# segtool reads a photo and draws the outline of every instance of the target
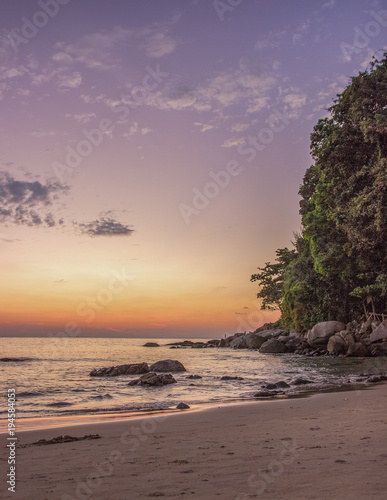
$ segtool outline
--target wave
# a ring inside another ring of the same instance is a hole
[[[34,361],[38,361],[38,359],[37,358],[19,357],[3,357],[5,358],[0,358],[0,362],[25,362]]]
[[[112,399],[113,397],[109,394],[108,393],[104,395],[91,396],[90,399],[100,400],[105,399]]]
[[[24,392],[17,393],[17,397],[30,397],[41,396],[45,393],[44,392],[40,391],[30,391],[32,392],[26,391],[22,391]]]
[[[72,406],[73,404],[74,403],[65,402],[61,401],[63,402],[56,402],[47,404],[46,406],[51,407],[59,407]]]

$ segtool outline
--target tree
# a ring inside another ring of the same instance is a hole
[[[373,60],[370,69],[353,78],[342,94],[338,95],[329,111],[330,117],[319,120],[311,135],[311,152],[314,163],[306,172],[299,192],[301,196],[300,213],[302,220],[302,233],[295,243],[295,250],[277,249],[277,264],[267,263],[260,273],[252,276],[252,281],[258,281],[261,286],[258,297],[263,299],[262,308],[279,307],[282,313],[281,321],[284,326],[305,330],[318,321],[333,319],[345,322],[360,318],[364,308],[371,307],[382,313],[387,313],[387,84],[387,52],[381,61]]]

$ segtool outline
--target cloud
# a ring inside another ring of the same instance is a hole
[[[336,1],[337,0],[331,0],[325,3],[320,7],[323,9],[329,8],[331,9],[335,5]]]
[[[244,143],[246,141],[242,138],[232,138],[227,140],[222,144],[222,146],[220,147],[228,148],[237,146]]]
[[[30,181],[26,180],[17,180],[10,174],[4,171],[0,171],[0,221],[4,223],[9,223],[30,226],[41,226],[52,227],[58,224],[63,224],[62,219],[56,221],[51,211],[53,206],[60,196],[68,191],[68,187],[62,185],[56,181],[48,180],[44,184],[37,180]]]
[[[232,127],[232,131],[240,133],[249,128],[249,124],[245,123],[237,123]]]
[[[45,131],[41,129],[35,131],[33,131],[28,134],[31,136],[40,139],[42,138],[49,137],[56,135],[57,132],[55,131]]]
[[[165,33],[160,32],[153,35],[146,41],[144,45],[146,53],[149,57],[158,58],[170,54],[175,51],[177,44],[175,40]]]
[[[164,110],[170,110],[179,111],[189,109],[197,111],[204,111],[215,110],[219,112],[232,105],[244,103],[246,111],[252,113],[267,107],[269,103],[269,93],[277,84],[276,74],[277,68],[275,60],[267,67],[243,57],[239,62],[239,66],[222,73],[207,81],[194,85],[183,84],[178,80],[167,82],[162,90],[152,93],[145,99],[144,104]]]
[[[114,219],[110,211],[102,214],[101,213],[99,218],[93,221],[86,223],[75,223],[75,225],[79,227],[81,233],[93,237],[102,236],[106,236],[110,237],[115,236],[129,236],[135,231],[129,227],[131,226],[121,223]]]
[[[81,114],[66,114],[65,117],[68,118],[73,118],[80,123],[87,123],[93,119],[94,118],[96,118],[96,114],[94,113],[85,113]]]
[[[202,123],[198,122],[195,122],[194,125],[200,127],[200,131],[203,132],[205,132],[214,128],[214,126],[212,125]]]
[[[63,88],[75,88],[79,87],[82,83],[82,78],[80,73],[78,72],[74,72],[70,75],[63,75],[59,76],[59,80],[58,87]]]

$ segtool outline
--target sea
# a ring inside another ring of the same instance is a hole
[[[358,383],[362,375],[385,373],[387,369],[387,358],[356,358],[310,357],[291,354],[262,354],[254,350],[235,350],[227,348],[172,348],[168,345],[178,339],[110,338],[19,338],[1,337],[0,342],[0,382],[2,394],[6,397],[8,389],[15,389],[17,420],[21,419],[143,412],[171,409],[181,402],[191,405],[214,404],[252,400],[264,384],[285,381],[291,386],[283,392],[288,396],[296,395],[303,391],[319,391],[327,389],[339,389],[344,386]],[[128,382],[140,376],[133,375],[110,377],[89,377],[91,369],[131,363],[146,362],[150,364],[163,359],[175,359],[183,363],[187,371],[173,374],[178,383],[159,387],[128,386]],[[297,378],[307,379],[314,383],[303,386],[292,385]],[[3,423],[7,417],[7,406],[0,407],[0,418]],[[143,347],[147,341],[159,343],[160,347]],[[241,380],[222,380],[222,376],[241,377]],[[190,375],[200,375],[200,379],[186,378]]]

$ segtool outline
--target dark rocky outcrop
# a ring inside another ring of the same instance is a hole
[[[190,407],[189,405],[183,402],[179,403],[176,407],[176,409],[185,410],[185,409],[189,409]]]
[[[199,375],[191,375],[193,374],[189,375],[185,378],[190,379],[202,379],[203,377]]]
[[[150,371],[155,372],[179,372],[186,371],[186,370],[182,363],[176,360],[172,360],[168,359],[166,360],[162,360],[155,363],[150,366]]]
[[[110,377],[122,375],[142,374],[147,373],[150,371],[149,367],[147,363],[143,362],[144,363],[128,364],[108,367],[104,368],[94,369],[90,372],[90,376],[95,377],[103,377],[105,376]]]
[[[144,344],[143,347],[159,347],[161,346],[157,343],[153,342],[148,342]]]
[[[284,342],[274,338],[271,338],[263,343],[259,350],[260,353],[284,353],[288,351],[287,347]]]
[[[149,372],[138,379],[132,381],[127,385],[156,386],[160,386],[172,384],[177,382],[171,374],[158,374],[153,372]]]
[[[244,380],[243,377],[235,376],[222,376],[221,379],[222,380],[226,381],[233,380]]]
[[[310,380],[301,378],[297,378],[291,383],[294,385],[304,385],[313,384],[314,382]]]

